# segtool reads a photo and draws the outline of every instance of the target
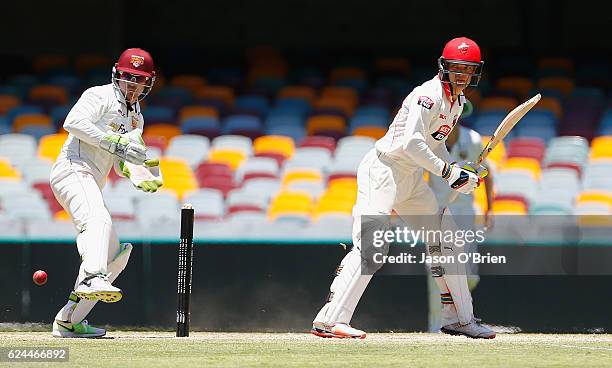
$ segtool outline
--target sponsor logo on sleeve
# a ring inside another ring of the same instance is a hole
[[[431,109],[433,107],[434,103],[432,99],[426,96],[420,96],[418,100],[417,105],[421,105],[423,107],[427,109]]]
[[[451,126],[447,125],[442,125],[438,130],[431,135],[435,140],[439,141],[447,137],[450,132],[451,132],[452,128]]]

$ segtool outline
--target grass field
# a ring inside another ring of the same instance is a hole
[[[66,363],[22,363],[11,365],[17,367],[33,366],[38,367],[177,367],[181,368],[202,367],[319,367],[323,366],[344,367],[575,367],[612,367],[612,335],[605,334],[586,335],[500,334],[495,340],[473,340],[465,338],[423,333],[371,334],[364,340],[321,339],[305,333],[192,333],[191,337],[178,339],[168,332],[147,332],[112,331],[104,339],[53,339],[48,332],[0,332],[0,348],[47,347],[68,347],[70,360]]]

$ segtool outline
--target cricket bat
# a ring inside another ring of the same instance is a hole
[[[520,120],[538,103],[542,96],[538,93],[538,94],[513,109],[502,121],[496,129],[489,141],[485,145],[476,162],[476,166],[482,164],[490,152],[496,147],[498,143],[502,141]],[[458,192],[454,191],[449,198],[449,203],[452,203],[456,199]]]

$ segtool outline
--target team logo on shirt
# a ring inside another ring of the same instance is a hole
[[[439,141],[447,137],[450,132],[451,132],[452,128],[451,126],[447,125],[442,125],[438,130],[431,135],[435,140]]]
[[[426,96],[420,96],[418,100],[417,105],[421,105],[423,107],[427,109],[431,109],[432,108],[434,104],[433,100]]]

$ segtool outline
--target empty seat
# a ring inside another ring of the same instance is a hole
[[[167,156],[183,158],[190,166],[195,167],[202,161],[207,158],[210,145],[210,142],[208,138],[196,135],[177,135],[171,139],[165,153]]]
[[[212,140],[212,148],[217,149],[231,149],[241,151],[243,152],[245,156],[251,156],[253,152],[252,144],[251,140],[247,137],[236,135],[225,135],[216,138]]]
[[[278,162],[274,159],[266,157],[251,157],[236,171],[236,181],[241,182],[244,180],[249,180],[258,177],[268,177],[277,178],[279,174],[279,167]]]
[[[160,136],[166,138],[167,141],[169,141],[174,137],[182,134],[181,129],[177,126],[169,124],[161,123],[154,124],[149,124],[145,125],[143,136]]]
[[[253,144],[255,153],[256,154],[267,152],[278,153],[282,154],[285,158],[289,158],[293,155],[295,148],[293,140],[289,137],[281,136],[263,136],[256,139]]]
[[[195,217],[198,219],[205,219],[209,220],[222,218],[225,213],[225,205],[223,199],[223,193],[218,190],[210,188],[202,188],[196,191],[188,193],[183,199],[183,203],[187,203],[192,204],[195,211]]]

